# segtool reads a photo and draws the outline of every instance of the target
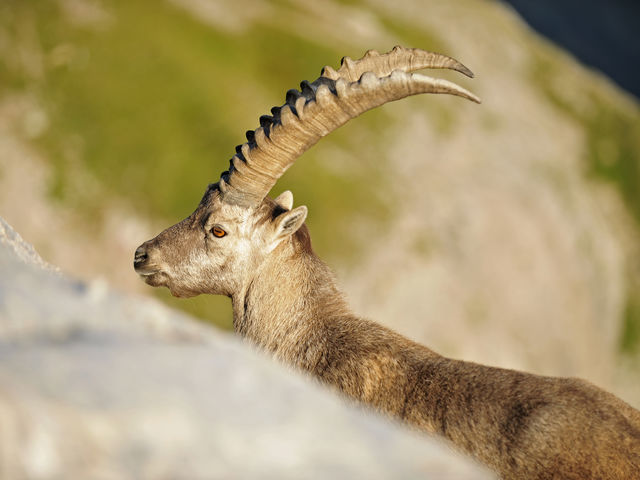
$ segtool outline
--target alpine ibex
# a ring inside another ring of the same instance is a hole
[[[293,195],[286,191],[272,201],[267,195],[280,176],[316,141],[366,110],[422,92],[455,94],[479,103],[478,97],[450,82],[410,72],[426,68],[449,68],[473,77],[466,67],[449,57],[420,50],[397,47],[385,55],[370,50],[358,62],[345,57],[339,70],[325,67],[317,81],[301,83],[301,91],[288,90],[285,105],[271,109],[272,116],[261,116],[259,129],[247,132],[247,143],[237,147],[228,171],[223,172],[218,182],[209,186],[197,208],[189,217],[141,245],[135,252],[134,269],[151,286],[167,286],[174,296],[185,297],[206,293],[231,297],[235,330],[280,360],[308,372],[343,393],[416,428],[441,435],[506,478],[619,479],[640,478],[640,413],[614,396],[582,380],[544,377],[446,358],[374,322],[355,316],[346,304],[328,267],[314,254],[305,222],[307,207],[293,208]]]

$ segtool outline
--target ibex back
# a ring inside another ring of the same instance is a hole
[[[544,377],[448,359],[378,324],[355,316],[346,305],[329,268],[314,254],[305,221],[307,210],[303,205],[293,209],[293,195],[288,191],[273,200],[266,196],[281,175],[305,151],[325,135],[366,110],[419,93],[444,93],[457,95],[479,103],[477,97],[453,83],[410,72],[426,68],[450,68],[472,77],[471,71],[452,58],[420,50],[397,47],[385,55],[372,51],[356,62],[346,57],[338,71],[326,66],[317,81],[301,83],[301,89],[287,92],[286,103],[260,118],[260,129],[247,132],[248,142],[237,147],[228,171],[223,172],[218,182],[209,186],[197,208],[189,217],[141,245],[135,253],[134,268],[150,286],[167,286],[173,295],[185,297],[206,293],[231,297],[235,330],[280,360],[308,372],[343,393],[423,431],[440,434],[506,478],[619,479],[640,478],[640,413],[614,396],[579,379]]]

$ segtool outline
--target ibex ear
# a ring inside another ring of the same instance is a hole
[[[306,218],[308,211],[306,206],[299,206],[292,210],[282,213],[275,219],[274,240],[277,241],[296,232],[303,224]]]
[[[287,190],[287,191],[282,192],[279,196],[275,198],[275,203],[276,203],[283,208],[287,210],[291,210],[293,206],[293,195],[291,191]]]

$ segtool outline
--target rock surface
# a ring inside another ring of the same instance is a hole
[[[228,335],[211,330],[155,302],[115,293],[104,283],[83,284],[51,269],[0,217],[0,457],[0,477],[16,479],[95,478],[189,478],[348,478],[452,478],[479,479],[491,476],[437,440],[417,435],[344,403],[312,383],[281,368]]]

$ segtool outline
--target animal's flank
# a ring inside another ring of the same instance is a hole
[[[287,191],[272,201],[267,194],[281,175],[318,140],[366,110],[419,93],[446,93],[479,102],[476,96],[453,83],[411,72],[425,68],[449,68],[472,77],[471,71],[452,58],[422,50],[398,47],[383,55],[371,50],[360,60],[345,59],[338,71],[326,66],[319,80],[301,83],[301,89],[287,92],[285,103],[260,119],[260,127],[247,133],[247,143],[237,147],[228,170],[222,173],[218,183],[210,185],[192,215],[137,248],[134,269],[152,286],[166,286],[176,296],[190,296],[202,293],[227,295],[232,299],[235,331],[276,358],[309,374],[341,393],[419,430],[440,435],[496,471],[503,478],[551,479],[640,479],[640,413],[614,396],[586,382],[574,379],[544,377],[446,358],[374,322],[353,315],[336,285],[332,271],[314,253],[306,224],[307,207],[293,207],[293,195]]]

